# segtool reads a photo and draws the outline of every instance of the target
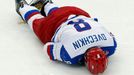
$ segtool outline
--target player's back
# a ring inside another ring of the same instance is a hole
[[[89,18],[82,16],[78,16],[73,18],[72,18],[62,24],[57,30],[53,38],[53,41],[56,42],[60,43],[61,47],[61,49],[56,51],[55,51],[57,55],[56,55],[60,60],[68,63],[73,64],[78,63],[75,61],[80,61],[78,60],[82,59],[83,54],[87,51],[86,50],[92,47],[98,46],[97,47],[105,48],[107,49],[109,47],[115,47],[115,40],[113,36],[101,25],[97,22],[90,18]],[[108,52],[110,53],[111,52],[107,51]],[[111,55],[113,53],[109,54]],[[115,48],[114,49],[115,51]]]

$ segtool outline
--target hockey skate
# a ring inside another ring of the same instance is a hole
[[[16,7],[16,11],[21,17],[19,10],[19,8],[24,6],[24,4],[29,4],[24,0],[15,0]]]
[[[34,6],[38,9],[41,10],[43,6],[47,4],[48,2],[51,3],[53,2],[50,0],[32,0],[29,5]]]
[[[16,10],[16,11],[21,17],[23,21],[24,22],[25,22],[23,18],[22,17],[22,16],[19,11],[19,8],[24,6],[24,4],[29,4],[24,0],[15,0]]]

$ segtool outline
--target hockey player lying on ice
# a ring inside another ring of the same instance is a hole
[[[107,66],[108,61],[108,57],[112,55],[115,51],[117,45],[115,40],[114,36],[101,25],[97,22],[97,19],[91,18],[89,14],[81,9],[80,9],[76,7],[69,6],[63,7],[58,7],[50,0],[37,0],[30,5],[29,6],[25,0],[16,0],[16,10],[17,12],[30,27],[40,40],[45,46],[47,50],[48,55],[52,61],[60,61],[64,62],[68,64],[76,64],[85,63],[88,69],[92,74],[96,74],[103,73],[105,70]],[[39,7],[40,6],[42,7],[41,10],[40,10],[35,7]]]

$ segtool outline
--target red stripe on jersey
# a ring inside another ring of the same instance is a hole
[[[50,49],[51,49],[50,46],[50,44],[47,48],[47,54],[48,54],[50,59],[52,60],[51,52]]]

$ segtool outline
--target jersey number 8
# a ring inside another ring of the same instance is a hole
[[[86,30],[90,30],[91,29],[91,25],[90,27],[89,23],[85,22],[84,21],[83,19],[79,19],[78,22],[71,21],[67,24],[73,24],[75,29],[79,32],[85,31]]]

